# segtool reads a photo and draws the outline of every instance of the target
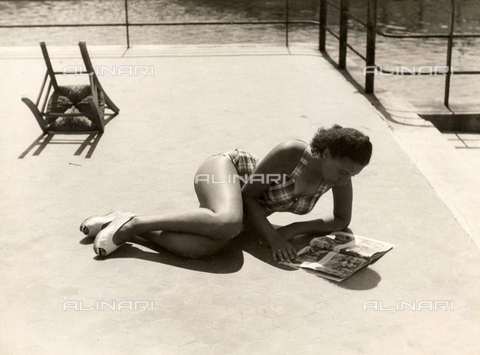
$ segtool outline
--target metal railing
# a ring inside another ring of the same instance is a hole
[[[453,40],[457,38],[480,38],[480,34],[454,34],[455,0],[451,0],[450,21],[449,30],[449,34],[389,34],[378,30],[376,21],[377,15],[377,0],[367,0],[367,21],[364,22],[349,13],[349,0],[340,0],[340,7],[328,0],[320,0],[320,22],[319,47],[320,51],[326,51],[325,47],[326,43],[326,31],[339,40],[339,56],[338,65],[340,69],[345,69],[346,65],[347,47],[364,60],[367,68],[371,68],[380,69],[382,73],[389,74],[395,74],[395,72],[390,70],[386,70],[375,64],[375,37],[377,34],[384,37],[401,39],[410,38],[426,38],[447,39],[446,60],[446,66],[448,69],[445,73],[444,105],[449,109],[450,86],[451,76],[453,72],[452,60]],[[356,21],[366,28],[367,35],[366,46],[366,57],[347,42],[348,24],[349,19]],[[327,4],[340,11],[339,35],[327,26]],[[374,80],[376,73],[370,71],[365,74],[365,93],[374,93]],[[431,75],[431,72],[413,71],[405,71],[401,75]],[[454,75],[479,75],[480,71],[459,71],[455,70]]]
[[[48,27],[125,27],[127,48],[130,48],[130,39],[129,28],[141,26],[191,26],[232,25],[285,25],[285,45],[289,47],[289,24],[306,24],[319,26],[319,51],[326,52],[326,31],[339,40],[339,53],[338,68],[346,69],[347,48],[365,61],[366,68],[375,68],[385,74],[394,74],[394,71],[386,70],[375,64],[376,35],[391,38],[403,39],[408,38],[428,38],[447,39],[446,64],[448,70],[445,74],[444,106],[449,107],[450,85],[451,76],[453,72],[452,57],[453,40],[457,38],[480,38],[480,34],[454,34],[455,0],[451,0],[451,10],[449,34],[391,34],[380,31],[377,27],[377,0],[367,0],[367,18],[364,22],[349,12],[349,0],[339,0],[339,6],[329,0],[319,0],[319,21],[313,20],[290,20],[289,15],[289,0],[285,0],[285,13],[284,20],[268,21],[185,22],[165,22],[131,23],[128,18],[128,0],[124,0],[125,16],[125,22],[106,24],[102,23],[90,24],[59,24],[37,25],[0,25],[0,28],[25,28]],[[348,24],[350,18],[366,28],[366,56],[362,55],[358,50],[348,43]],[[327,25],[327,9],[329,5],[340,11],[339,33],[338,34]],[[365,93],[374,93],[374,81],[376,73],[370,71],[365,74]],[[454,75],[479,75],[480,71],[455,71]],[[402,75],[431,75],[431,73],[418,71],[412,72],[402,72]]]
[[[284,20],[256,21],[222,21],[218,22],[214,21],[202,22],[159,22],[137,23],[130,23],[128,16],[128,0],[124,0],[125,18],[125,22],[119,23],[111,23],[107,24],[103,23],[83,24],[60,24],[16,25],[0,25],[0,28],[32,28],[65,27],[125,27],[126,33],[126,40],[127,48],[130,48],[130,27],[157,26],[198,26],[227,25],[285,25],[285,44],[288,48],[289,42],[289,24],[303,24],[318,25],[319,21],[309,20],[291,20],[289,17],[289,0],[285,0],[285,13]]]

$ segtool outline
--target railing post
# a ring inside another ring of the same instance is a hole
[[[126,25],[126,29],[127,45],[127,49],[131,48],[130,47],[129,36],[129,30],[128,13],[128,0],[125,0],[125,11]]]
[[[290,1],[286,0],[286,5],[285,3],[286,11],[285,21],[286,29],[286,46],[288,49],[289,43],[289,8],[289,2]]]
[[[347,42],[348,20],[348,16],[349,0],[341,0],[340,7],[341,11],[340,12],[340,31],[339,38],[340,36],[339,51],[339,69],[346,69]]]
[[[370,70],[375,64],[375,50],[376,42],[375,44],[376,29],[377,7],[377,0],[368,0],[367,21],[367,31],[366,54],[366,65]],[[371,94],[374,93],[374,83],[375,73],[368,69],[365,80],[365,93]]]
[[[447,63],[448,71],[446,75],[445,81],[444,104],[449,109],[449,99],[450,87],[450,83],[452,68],[451,63],[452,65],[452,59],[453,37],[454,30],[455,10],[455,0],[451,0],[451,18],[449,35],[448,39],[447,56]]]
[[[319,50],[321,51],[325,51],[326,41],[326,35],[327,17],[327,4],[326,0],[320,0],[320,4],[319,23]]]

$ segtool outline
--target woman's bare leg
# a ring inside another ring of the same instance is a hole
[[[225,246],[229,240],[241,232],[243,216],[243,207],[241,189],[239,181],[231,178],[238,173],[229,159],[223,156],[215,156],[206,160],[197,171],[197,175],[209,176],[209,181],[200,181],[195,184],[195,189],[201,208],[179,213],[172,213],[155,216],[137,216],[121,228],[114,236],[114,244],[119,245],[128,241],[137,234],[173,252],[184,256],[199,257],[211,254]]]
[[[154,231],[141,234],[140,237],[144,238],[165,249],[178,255],[193,259],[203,258],[214,254],[223,248],[229,243],[230,239],[226,239],[222,240],[209,238],[201,235],[195,234],[180,233],[163,231]]]

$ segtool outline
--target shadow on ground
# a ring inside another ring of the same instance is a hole
[[[66,145],[64,144],[76,145],[80,145],[74,155],[77,156],[81,155],[86,148],[90,146],[85,158],[91,158],[101,138],[102,134],[90,134],[84,139],[68,136],[68,138],[54,138],[54,134],[46,134],[46,135],[42,133],[17,159],[24,159],[31,151],[35,149],[32,156],[39,156],[46,147],[50,144],[52,145],[59,144]]]
[[[224,274],[235,273],[242,269],[244,262],[244,256],[243,251],[273,267],[290,272],[304,272],[306,271],[293,269],[274,260],[269,245],[257,234],[253,231],[247,229],[236,237],[223,249],[217,253],[209,257],[201,259],[191,259],[176,255],[156,245],[145,239],[138,237],[132,238],[132,243],[128,243],[122,246],[114,253],[106,259],[96,256],[95,259],[99,261],[118,258],[135,258],[164,264],[185,269],[209,273]],[[357,272],[349,278],[340,283],[324,279],[344,289],[357,290],[366,290],[375,288],[381,280],[380,275],[370,268],[366,267]],[[298,250],[303,246],[308,245],[313,236],[300,236],[292,239],[291,244]],[[94,239],[86,237],[79,243],[84,244],[92,244]],[[137,245],[144,246],[152,251],[146,251],[136,246]],[[312,278],[317,276],[312,274]]]
[[[33,156],[39,156],[49,144],[54,145],[80,145],[73,155],[80,156],[88,146],[90,147],[86,154],[85,158],[91,158],[103,134],[104,133],[71,133],[51,132],[46,134],[42,133],[17,159],[24,159],[34,148]],[[116,113],[110,113],[104,119],[104,124],[105,126],[114,118],[119,114]],[[78,138],[81,136],[86,136],[85,138]]]

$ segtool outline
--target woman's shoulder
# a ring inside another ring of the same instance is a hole
[[[299,160],[302,156],[305,150],[308,146],[308,144],[301,140],[293,139],[281,143],[275,148],[283,157],[288,159]]]
[[[295,168],[302,157],[306,148],[308,147],[308,144],[300,140],[289,140],[279,144],[270,152],[268,156],[271,159],[268,159],[273,165],[279,167],[283,173],[290,174]]]

